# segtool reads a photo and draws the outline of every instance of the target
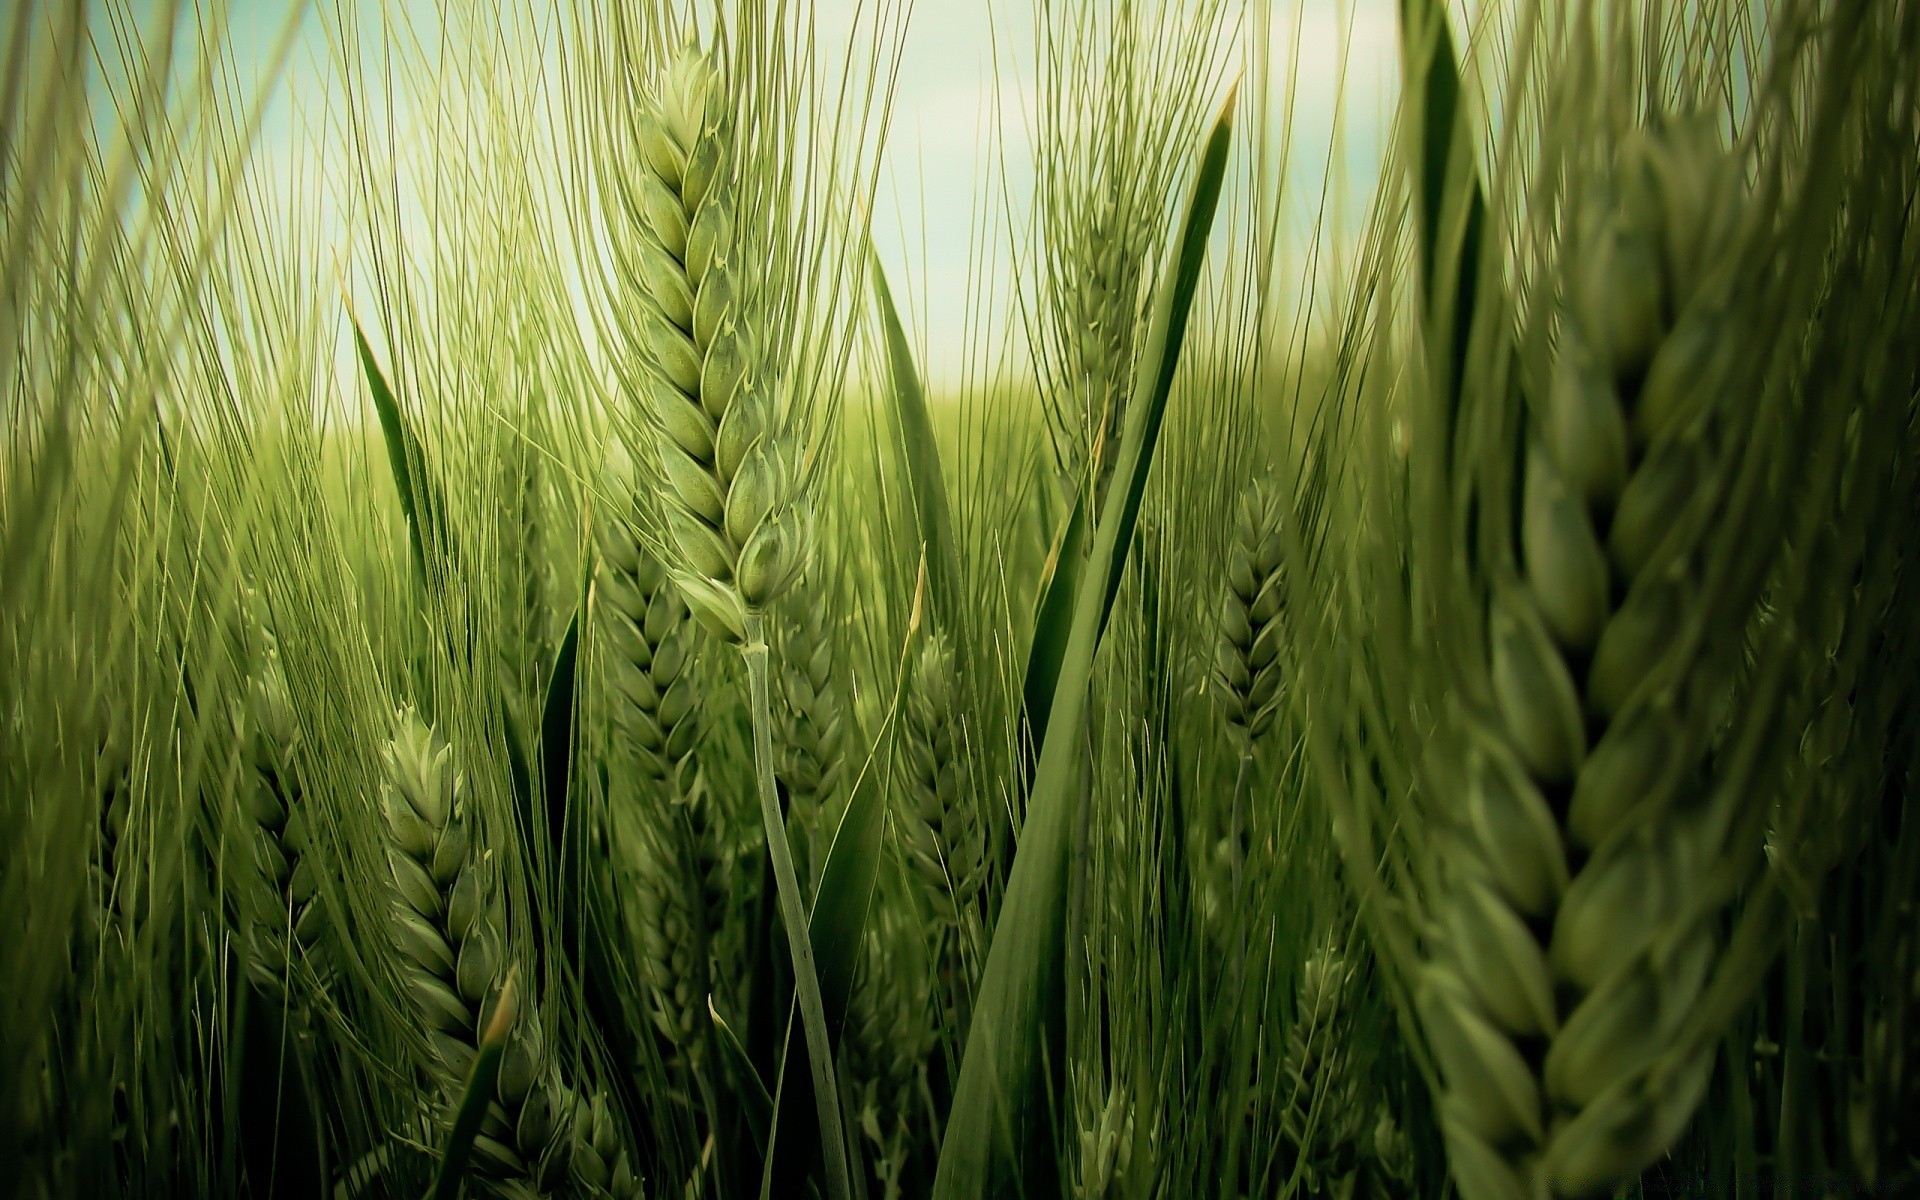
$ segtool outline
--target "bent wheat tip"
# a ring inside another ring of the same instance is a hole
[[[694,614],[715,634],[733,643],[747,640],[747,618],[784,593],[805,566],[811,550],[810,519],[797,485],[798,464],[779,413],[777,373],[763,361],[737,277],[755,251],[751,243],[737,244],[733,141],[726,82],[710,56],[690,40],[678,50],[642,123],[644,266],[640,282],[651,302],[641,324],[650,385],[644,398],[662,478],[663,515],[678,583]]]

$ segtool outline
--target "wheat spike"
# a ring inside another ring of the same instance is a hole
[[[745,643],[749,618],[784,593],[806,565],[811,546],[810,515],[798,486],[798,461],[779,416],[777,372],[761,359],[755,329],[741,303],[739,272],[750,269],[751,245],[736,246],[733,141],[726,83],[712,59],[690,39],[678,50],[641,122],[642,175],[638,208],[643,223],[641,283],[649,298],[639,329],[649,385],[643,401],[662,478],[662,509],[674,576],[695,615],[724,641]]]
[[[278,981],[296,950],[316,967],[324,960],[319,941],[325,922],[317,897],[316,867],[312,857],[297,762],[300,735],[284,675],[270,634],[266,639],[249,682],[244,741],[253,778],[243,792],[247,837],[259,884],[247,894],[254,904],[246,939],[249,970],[261,982]]]
[[[896,823],[912,863],[944,922],[965,933],[985,877],[984,831],[966,781],[965,730],[958,720],[953,648],[945,636],[935,630],[921,640],[903,712],[902,749],[906,765],[905,807],[896,813]]]
[[[781,753],[776,773],[787,792],[789,824],[800,836],[804,867],[819,868],[824,851],[825,823],[838,788],[846,716],[835,674],[835,647],[824,604],[807,590],[795,592],[788,607],[793,619],[783,627],[776,677],[784,703],[775,709],[776,741]]]
[[[1349,1183],[1354,1173],[1364,1117],[1346,1021],[1355,970],[1343,954],[1328,944],[1315,949],[1304,962],[1282,1060],[1282,1075],[1290,1100],[1281,1113],[1281,1131],[1296,1159],[1296,1178],[1308,1195],[1320,1195]]]
[[[1097,1071],[1074,1066],[1076,1154],[1071,1188],[1075,1200],[1105,1200],[1109,1197],[1126,1195],[1134,1148],[1135,1126],[1132,1102],[1122,1081],[1116,1078],[1101,1085]]]
[[[1382,1104],[1378,1109],[1365,1147],[1368,1160],[1381,1183],[1380,1194],[1389,1196],[1413,1194],[1415,1166],[1411,1140],[1386,1105]]]
[[[575,1183],[589,1195],[609,1197],[613,1200],[636,1200],[641,1194],[641,1182],[634,1170],[631,1159],[620,1137],[611,1107],[604,1093],[596,1093],[590,1100],[581,1094],[574,1097],[572,1119],[572,1173]]]
[[[918,1098],[922,1067],[935,1050],[933,970],[923,932],[898,906],[877,907],[864,934],[864,965],[849,1002],[846,1040],[852,1120],[875,1149],[874,1165],[887,1199],[902,1195],[902,1175],[917,1129],[912,1115],[921,1108]]]
[[[597,564],[599,610],[604,619],[608,649],[607,671],[613,694],[610,720],[644,775],[656,783],[669,799],[680,800],[693,794],[698,696],[694,674],[696,643],[689,610],[663,568],[619,519],[602,519],[595,526],[601,554]]]
[[[682,818],[685,809],[629,804],[617,806],[613,818],[623,861],[631,864],[624,888],[635,900],[634,916],[641,968],[653,993],[652,1018],[661,1035],[676,1046],[686,1067],[696,1068],[704,1059],[707,997],[712,989],[710,915],[722,911],[725,894],[713,895],[697,867],[703,856],[692,842],[692,830]]]
[[[1283,583],[1281,573],[1283,547],[1279,523],[1281,511],[1276,490],[1263,479],[1250,486],[1240,499],[1230,552],[1220,640],[1213,675],[1230,731],[1240,745],[1249,746],[1270,730],[1280,702]]]
[[[1132,384],[1136,334],[1142,307],[1141,294],[1144,263],[1141,248],[1149,245],[1152,233],[1143,202],[1128,189],[1100,189],[1073,243],[1080,252],[1072,257],[1062,291],[1072,330],[1070,337],[1074,375],[1081,383],[1088,410],[1087,451],[1091,456],[1099,495],[1103,495],[1118,451],[1125,407]]]
[[[477,1051],[479,1038],[506,974],[505,914],[490,862],[474,840],[474,815],[467,811],[466,783],[448,745],[411,710],[403,710],[388,749],[384,804],[394,885],[394,941],[402,977],[431,1033],[437,1054],[432,1066],[451,1098],[457,1097]],[[473,1148],[475,1169],[509,1193],[515,1185],[549,1188],[565,1178],[570,1158],[567,1092],[555,1077],[536,1026],[518,1021],[501,1063],[496,1102],[490,1104]]]
[[[1715,916],[1696,900],[1719,855],[1698,775],[1721,689],[1711,663],[1691,663],[1686,678],[1662,667],[1671,629],[1697,586],[1689,498],[1711,487],[1720,456],[1704,415],[1732,340],[1705,268],[1729,250],[1737,183],[1707,124],[1681,123],[1637,133],[1622,147],[1615,190],[1587,217],[1566,282],[1567,308],[1555,372],[1529,441],[1521,484],[1521,580],[1495,580],[1487,621],[1495,721],[1468,721],[1460,803],[1431,957],[1422,969],[1418,1004],[1445,1081],[1441,1110],[1456,1180],[1468,1198],[1590,1193],[1636,1174],[1671,1145],[1701,1100],[1714,1049],[1675,1042],[1718,954]]]
[[[544,508],[538,449],[522,430],[508,432],[498,460],[499,486],[506,518],[499,522],[500,560],[504,568],[499,577],[504,591],[501,611],[506,615],[500,648],[510,696],[516,706],[538,702],[551,664],[548,657],[548,613]]]

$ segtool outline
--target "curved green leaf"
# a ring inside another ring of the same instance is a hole
[[[444,522],[445,507],[427,470],[424,450],[408,424],[394,392],[378,364],[358,319],[350,314],[357,348],[383,434],[396,487],[407,522],[414,561],[424,583],[434,577],[427,567],[441,565],[438,560],[447,550],[447,532]]]
[[[484,1032],[435,1177],[429,1200],[457,1200],[473,1143],[495,1091],[501,1059],[514,1016],[514,976],[510,973],[495,1004],[495,1009]]]
[[[960,571],[945,480],[932,421],[910,347],[877,255],[871,254],[871,275],[875,298],[884,329],[898,430],[913,497],[918,535],[926,557],[928,580],[936,614],[951,622],[958,612]]]
[[[1064,872],[1091,668],[1137,519],[1224,177],[1234,101],[1230,93],[1206,140],[1185,206],[1171,269],[1162,276],[1116,467],[1116,486],[1107,492],[1083,586],[1076,590],[1073,618],[1018,849],[989,952],[939,1160],[934,1191],[937,1200],[960,1200],[987,1195],[996,1165],[1017,1162],[1024,1129],[1035,1117],[1035,1077],[1042,1062],[1060,1076],[1063,1047],[1048,1044],[1047,1030],[1059,1028]]]
[[[897,716],[904,692],[906,673],[902,671],[880,730],[857,777],[829,849],[808,920],[821,996],[830,1034],[837,1040],[850,999],[867,916],[878,875],[898,725]],[[802,1115],[793,1108],[811,1099],[805,1089],[783,1087],[787,1070],[808,1070],[807,1048],[796,1025],[789,1020],[776,1088],[779,1127],[794,1128],[807,1124],[812,1114]]]
[[[1450,430],[1457,407],[1474,316],[1486,204],[1471,143],[1463,134],[1460,107],[1461,81],[1445,7],[1439,0],[1401,0],[1399,28],[1404,71],[1414,100],[1408,108],[1420,153],[1415,193],[1421,285],[1428,316],[1428,352],[1439,368],[1435,377],[1446,381]],[[1448,210],[1450,180],[1465,204],[1464,213]]]
[[[1030,782],[1034,754],[1045,739],[1048,718],[1065,657],[1080,582],[1085,574],[1087,557],[1087,499],[1084,487],[1077,495],[1069,517],[1051,549],[1043,576],[1023,684],[1023,705],[1030,737],[1024,744],[1026,774]]]

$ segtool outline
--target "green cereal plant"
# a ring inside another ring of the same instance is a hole
[[[622,888],[632,896],[641,970],[654,995],[653,1020],[659,1033],[678,1048],[688,1070],[699,1071],[704,1059],[712,963],[710,922],[714,913],[724,911],[725,895],[710,895],[699,867],[707,852],[692,842],[691,829],[676,810],[622,803],[613,814],[617,845],[626,864]]]
[[[938,1035],[933,999],[934,961],[930,958],[925,933],[912,918],[914,908],[889,906],[876,911],[865,933],[863,965],[849,1001],[845,1044],[852,1123],[872,1146],[872,1168],[886,1200],[910,1194],[909,1157],[924,1128],[923,1073],[935,1049]]]
[[[1284,588],[1282,567],[1284,546],[1278,525],[1283,513],[1275,485],[1261,477],[1248,487],[1237,506],[1222,609],[1221,634],[1212,675],[1230,734],[1238,747],[1248,748],[1270,730],[1281,703]]]
[[[1740,185],[1707,124],[1678,123],[1628,136],[1610,194],[1589,211],[1566,278],[1567,306],[1554,371],[1520,477],[1520,578],[1496,582],[1489,598],[1490,679],[1498,718],[1468,732],[1461,764],[1467,799],[1432,956],[1422,974],[1421,1009],[1447,1080],[1443,1116],[1459,1177],[1475,1192],[1507,1194],[1537,1175],[1578,1190],[1631,1174],[1673,1142],[1699,1102],[1713,1066],[1712,1044],[1677,1054],[1721,943],[1703,882],[1717,866],[1715,795],[1690,787],[1707,745],[1677,732],[1715,721],[1710,668],[1678,687],[1659,683],[1674,655],[1671,631],[1704,583],[1674,518],[1715,481],[1725,454],[1701,418],[1732,347],[1723,299],[1707,276],[1740,223]],[[1527,1066],[1518,1044],[1544,1038],[1545,1057]]]
[[[1101,1200],[1128,1194],[1136,1133],[1133,1101],[1122,1078],[1116,1076],[1101,1084],[1098,1070],[1076,1066],[1072,1073],[1076,1099],[1075,1155],[1070,1194],[1077,1200]]]
[[[1042,103],[1036,110],[1036,208],[1046,216],[1034,228],[1044,289],[1034,341],[1044,349],[1042,401],[1056,469],[1071,494],[1090,482],[1095,514],[1114,468],[1150,310],[1153,276],[1167,233],[1166,203],[1181,165],[1180,132],[1196,126],[1219,65],[1217,46],[1227,7],[1212,0],[1153,6],[1131,0],[1080,0],[1035,12]]]
[[[1262,476],[1249,485],[1238,502],[1228,562],[1219,638],[1210,675],[1237,758],[1225,848],[1233,899],[1237,905],[1241,886],[1248,791],[1252,784],[1255,749],[1272,728],[1282,703],[1284,615],[1283,541],[1279,527],[1282,511],[1277,486]]]
[[[648,365],[641,402],[662,481],[663,560],[696,617],[721,640],[739,647],[748,669],[761,815],[791,952],[832,1196],[848,1195],[849,1175],[827,1022],[806,928],[805,901],[788,846],[774,782],[766,614],[804,572],[812,553],[812,523],[785,372],[769,356],[768,332],[748,290],[747,271],[764,251],[765,231],[740,227],[738,199],[745,175],[764,166],[737,156],[737,129],[731,88],[716,60],[690,39],[677,48],[639,122],[642,287],[650,303],[640,323],[638,339]]]
[[[533,440],[540,424],[531,418],[539,411],[533,402],[523,409],[528,418],[526,429],[510,428],[499,435],[494,467],[502,510],[495,530],[499,545],[502,627],[500,636],[500,652],[510,702],[517,707],[528,707],[528,717],[545,687],[550,666],[547,585],[547,516],[541,467],[542,447]]]
[[[1288,1101],[1280,1114],[1280,1128],[1293,1158],[1293,1178],[1306,1195],[1332,1195],[1351,1188],[1369,1112],[1362,1105],[1348,1015],[1356,969],[1331,943],[1318,946],[1303,963],[1281,1064]]]
[[[646,169],[639,184],[649,255],[641,281],[652,304],[640,329],[652,385],[642,399],[666,488],[661,508],[677,582],[699,619],[725,641],[751,646],[767,606],[785,592],[808,562],[810,517],[799,491],[799,455],[780,413],[781,375],[761,358],[760,333],[743,303],[745,265],[755,251],[750,231],[736,231],[734,137],[727,86],[713,58],[689,41],[676,52],[641,128],[640,143]]]

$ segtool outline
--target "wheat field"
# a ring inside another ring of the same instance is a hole
[[[22,0],[5,15],[0,109],[0,1193],[30,1197],[1317,1198],[1894,1197],[1920,1187],[1920,405],[1920,8],[1908,0],[1398,0],[1378,177],[1346,170],[1364,96],[1343,92],[1329,128],[1300,100],[1308,18],[1353,34],[1354,9],[1304,0],[993,0],[997,70],[1032,82],[987,153],[971,227],[920,233],[967,249],[964,345],[928,346],[925,285],[877,233],[916,133],[895,117],[914,6],[701,0],[229,3],[213,0]],[[267,153],[289,112],[320,153]]]

